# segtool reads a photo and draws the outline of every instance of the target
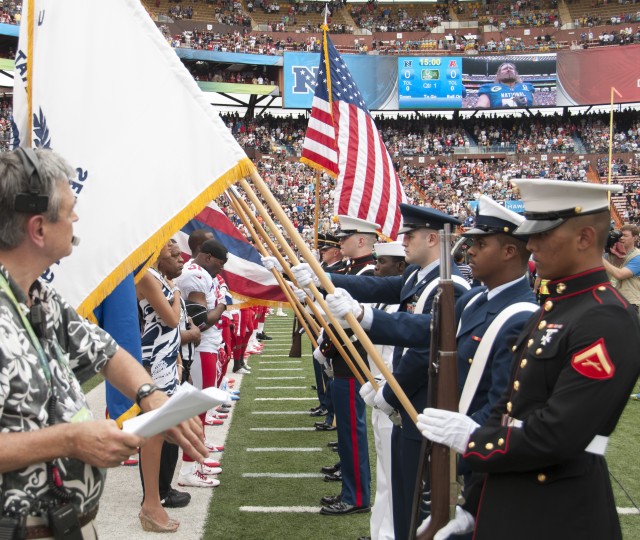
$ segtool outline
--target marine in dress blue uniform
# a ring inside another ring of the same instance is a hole
[[[327,515],[341,515],[370,511],[370,482],[371,476],[368,450],[366,408],[365,404],[359,392],[361,385],[329,339],[324,338],[318,347],[323,356],[330,359],[334,375],[333,382],[333,399],[338,439],[338,450],[342,480],[342,489],[339,501],[321,508],[321,513]],[[379,226],[375,223],[347,216],[338,216],[340,228],[335,235],[339,240],[343,254],[350,257],[343,273],[355,276],[372,276],[375,263],[372,250]],[[363,360],[367,363],[367,355],[361,343],[356,340],[353,344]],[[357,367],[356,363],[352,358],[352,363]]]
[[[405,327],[398,316],[412,313],[423,291],[435,280],[439,280],[439,245],[436,234],[434,234],[428,257],[422,265],[411,264],[401,276],[385,277],[370,277],[331,275],[332,282],[338,287],[345,289],[358,301],[368,303],[400,304],[398,312],[391,314],[365,306],[362,324],[374,343],[396,345]],[[413,493],[421,444],[420,433],[387,384],[382,390],[382,397],[387,404],[400,411],[402,426],[394,426],[392,437],[392,491],[395,535],[396,539],[407,538],[411,514]],[[393,374],[416,410],[422,410],[427,402],[429,347],[425,346],[405,349],[401,346],[395,346],[393,357]],[[437,233],[445,224],[460,225],[458,220],[434,209],[402,204],[403,227],[399,233],[406,233],[404,243],[407,253],[407,261],[412,262],[409,236],[418,234],[424,229],[429,233]],[[460,282],[455,284],[456,299],[470,287],[456,270]],[[424,302],[423,313],[429,313],[436,287]],[[427,324],[421,331],[428,335],[429,329]]]
[[[311,409],[312,416],[322,416],[326,414],[325,421],[328,425],[333,425],[334,409],[331,394],[331,380],[325,373],[320,364],[314,360],[313,363],[316,385],[316,389],[320,405]],[[324,259],[326,250],[339,249],[338,239],[331,234],[318,234],[318,248],[322,261],[321,266],[326,273],[344,272],[345,268],[345,263],[342,259],[327,265]]]
[[[640,372],[637,350],[640,345],[640,326],[636,311],[611,285],[601,264],[602,252],[609,225],[607,193],[621,187],[546,180],[519,180],[517,184],[523,198],[527,220],[516,231],[529,236],[528,248],[532,251],[540,276],[549,280],[549,297],[539,312],[528,322],[515,343],[511,377],[506,391],[493,409],[485,425],[479,428],[468,416],[428,408],[419,418],[418,426],[426,437],[461,451],[473,471],[486,474],[476,522],[475,539],[618,539],[622,537],[604,456],[608,439],[620,417]]]

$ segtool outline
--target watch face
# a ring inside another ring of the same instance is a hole
[[[146,392],[147,392],[151,389],[152,385],[148,383],[144,383],[146,384],[141,385],[138,391],[139,394]]]

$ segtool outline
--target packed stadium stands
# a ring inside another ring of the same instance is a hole
[[[538,176],[578,181],[603,181],[608,177],[609,119],[607,114],[462,118],[456,115],[453,120],[416,113],[395,118],[377,117],[377,124],[412,201],[433,204],[464,217],[470,213],[469,202],[483,192],[504,200],[514,197],[510,179],[526,176]],[[560,48],[606,46],[640,42],[640,12],[630,3],[604,3],[600,0],[525,0],[482,3],[453,1],[448,4],[355,2],[333,1],[329,3],[329,25],[338,49],[344,52],[384,54],[493,54],[543,52]],[[205,0],[186,2],[163,0],[142,1],[172,47],[229,52],[278,55],[286,51],[319,51],[319,31],[325,3],[263,0]],[[305,115],[277,118],[266,113],[256,118],[242,118],[235,113],[222,116],[238,141],[255,159],[285,208],[295,217],[297,226],[308,233],[314,204],[313,191],[316,173],[298,162],[308,120]],[[638,111],[628,111],[615,115],[612,177],[625,185],[625,194],[614,199],[620,220],[640,219],[640,173],[637,159],[640,119]],[[229,65],[212,62],[192,62],[186,64],[197,81],[279,85],[277,72],[246,64]],[[5,150],[11,146],[11,99],[0,99],[0,149]],[[0,1],[0,23],[20,24],[21,2]],[[323,195],[322,209],[331,209],[329,193],[333,181],[322,176]],[[553,105],[556,91],[537,92],[539,106]]]

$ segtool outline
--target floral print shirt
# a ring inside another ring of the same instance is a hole
[[[31,287],[29,295],[33,305],[40,305],[44,316],[38,333],[51,373],[51,383],[47,378],[36,349],[17,311],[17,307],[5,289],[0,286],[0,429],[2,433],[35,431],[53,424],[68,423],[90,415],[85,397],[73,370],[92,365],[97,373],[117,351],[118,345],[105,331],[84,319],[46,282],[38,279]],[[0,499],[3,512],[39,515],[46,513],[47,508],[57,502],[50,490],[47,481],[47,467],[45,463],[37,463],[18,470],[0,474]],[[74,493],[73,503],[80,515],[90,511],[97,505],[103,489],[105,472],[70,457],[53,460],[66,489]],[[0,271],[6,280],[25,316],[29,318],[28,300],[1,264]],[[55,418],[49,419],[49,406],[52,390],[56,397]]]

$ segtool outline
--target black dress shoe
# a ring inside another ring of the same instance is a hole
[[[320,508],[320,513],[324,515],[346,515],[356,513],[366,513],[370,512],[370,506],[357,506],[348,504],[341,501],[333,505]]]
[[[328,410],[325,408],[321,408],[309,414],[313,417],[318,417],[325,416],[328,414]]]
[[[322,405],[318,405],[320,406],[313,407],[309,409],[309,412],[312,413],[317,411],[323,408]]]
[[[321,497],[321,504],[324,506],[331,506],[341,501],[341,494],[336,495]]]
[[[327,443],[327,446],[333,448],[337,448],[338,446],[338,441],[331,441]]]
[[[331,466],[327,466],[323,467],[320,469],[322,473],[327,474],[333,474],[340,470],[341,466],[340,463],[335,464],[337,465]]]
[[[329,424],[323,423],[319,426],[317,426],[315,427],[316,431],[335,431],[337,428],[334,426]]]
[[[339,470],[332,474],[326,474],[324,477],[324,481],[327,482],[338,482],[342,481],[342,472]]]
[[[317,386],[315,385],[311,385],[311,389],[315,391],[317,390]]]
[[[356,540],[371,540],[371,537],[367,536],[362,536],[364,537],[358,537],[358,539]]]
[[[179,508],[184,507],[188,505],[191,499],[191,495],[185,492],[181,492],[172,488],[170,488],[168,493],[165,497],[161,498],[161,505],[166,508]]]

